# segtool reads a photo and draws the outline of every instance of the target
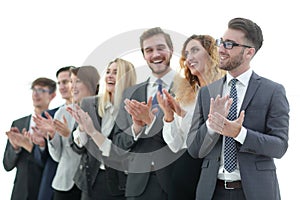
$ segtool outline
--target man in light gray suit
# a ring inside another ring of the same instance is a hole
[[[229,71],[225,77],[201,89],[198,96],[198,102],[194,114],[191,128],[189,132],[187,143],[189,153],[194,157],[204,158],[200,177],[197,189],[197,199],[203,200],[218,199],[276,200],[280,199],[280,194],[274,158],[281,158],[287,150],[288,146],[289,114],[289,105],[283,86],[270,80],[259,76],[250,69],[250,61],[262,45],[263,39],[262,31],[258,25],[250,20],[242,18],[235,18],[229,21],[227,30],[222,38],[216,41],[219,47],[220,63],[220,68]],[[235,107],[236,113],[236,119],[228,119]],[[235,91],[237,98],[228,95],[230,91]],[[227,149],[227,140],[232,142],[233,146]],[[231,157],[227,152],[233,153]]]

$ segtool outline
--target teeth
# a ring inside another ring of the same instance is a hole
[[[162,60],[156,60],[158,61],[154,61],[152,62],[156,64],[162,62]]]

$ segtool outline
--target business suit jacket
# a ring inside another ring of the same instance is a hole
[[[144,134],[145,129],[137,140],[134,139],[132,131],[132,121],[131,117],[124,108],[125,104],[122,100],[116,122],[116,127],[114,140],[114,144],[122,149],[126,152],[128,152],[128,174],[126,186],[126,197],[138,196],[142,194],[146,188],[150,173],[150,172],[154,170],[162,188],[167,194],[170,189],[170,182],[172,166],[172,163],[178,156],[171,151],[163,139],[162,135],[163,121],[162,122],[163,112],[159,112],[153,125],[148,135]],[[147,81],[131,87],[125,90],[123,94],[123,100],[127,98],[130,99],[134,99],[140,102],[147,102],[147,91],[148,79]],[[154,169],[151,170],[151,166],[154,161]]]
[[[243,190],[245,195],[246,199],[253,200],[261,199],[268,200],[276,200],[280,199],[280,192],[276,172],[276,168],[273,158],[281,158],[285,153],[288,147],[289,105],[286,96],[284,86],[259,76],[253,72],[240,110],[245,110],[245,116],[243,125],[247,130],[247,135],[243,144],[237,143],[237,153]],[[204,158],[202,166],[201,174],[197,189],[197,199],[207,200],[212,198],[216,184],[218,171],[220,164],[220,158],[222,147],[222,137],[216,133],[211,136],[207,133],[206,121],[208,117],[210,102],[211,97],[215,98],[218,94],[222,95],[222,90],[225,77],[201,89],[198,96],[198,101],[193,118],[191,128],[188,137],[188,151],[194,157]]]
[[[73,179],[78,166],[80,161],[81,155],[80,155],[73,151],[72,147],[70,145],[70,140],[72,140],[72,133],[67,137],[61,136],[57,131],[52,139],[48,141],[48,149],[50,154],[54,161],[58,162],[58,164],[56,172],[52,182],[52,186],[55,190],[60,191],[70,191],[73,187],[75,183],[74,183]],[[63,105],[55,114],[54,118],[63,121],[63,116],[67,118],[68,126],[69,130],[72,130],[75,123],[75,119],[66,109],[67,107],[73,105]]]
[[[10,171],[16,168],[16,174],[14,182],[13,190],[12,191],[11,200],[36,200],[38,195],[41,177],[42,178],[43,166],[38,163],[35,159],[33,155],[34,150],[36,147],[36,145],[31,153],[28,152],[24,149],[22,147],[20,152],[16,153],[8,139],[5,150],[3,160],[3,164],[6,171]],[[17,127],[21,132],[23,128],[29,130],[31,115],[13,121],[11,128],[12,127]]]
[[[108,192],[113,196],[121,196],[125,194],[125,190],[126,174],[121,170],[124,170],[122,160],[114,156],[113,152],[111,152],[111,156],[109,157],[102,156],[102,153],[94,142],[92,138],[88,135],[88,142],[83,148],[79,148],[74,142],[70,142],[73,150],[82,155],[78,169],[75,174],[74,180],[76,185],[83,191],[87,192],[89,194],[93,193],[92,189],[94,184],[101,164],[100,160],[104,161],[105,167],[105,175]],[[81,107],[84,111],[88,113],[93,120],[95,128],[101,132],[101,118],[98,114],[98,96],[84,98],[81,103]],[[110,134],[109,139],[112,139],[113,134]],[[102,191],[98,191],[100,196]]]

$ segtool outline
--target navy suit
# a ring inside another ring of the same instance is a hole
[[[55,175],[58,163],[54,161],[50,155],[48,149],[47,142],[45,139],[45,142],[46,146],[44,150],[42,150],[38,147],[37,146],[34,150],[34,157],[40,164],[44,166],[40,187],[39,191],[38,200],[52,200],[53,198],[53,193],[52,182]],[[47,111],[53,118],[55,113],[55,112],[60,108],[58,107]],[[44,113],[42,113],[42,117],[46,117]]]
[[[243,125],[247,130],[247,135],[243,144],[237,143],[237,154],[240,170],[242,188],[246,199],[253,200],[261,199],[266,200],[280,200],[280,194],[275,165],[274,158],[281,158],[287,150],[288,146],[289,114],[289,106],[284,87],[279,84],[259,76],[253,72],[249,81],[249,84],[240,110],[245,110],[245,116]],[[201,89],[198,96],[197,103],[187,141],[188,147],[188,152],[195,158],[199,157],[203,159],[201,174],[197,189],[197,199],[206,200],[212,199],[216,185],[218,172],[220,164],[220,157],[222,149],[222,138],[219,133],[208,134],[206,124],[210,107],[210,98],[215,98],[218,94],[222,95],[222,89],[226,77],[223,78]]]

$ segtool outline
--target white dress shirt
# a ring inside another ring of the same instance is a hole
[[[182,110],[183,108],[186,112],[186,115],[183,117],[179,116],[176,114],[174,114],[174,119],[172,122],[168,122],[164,121],[163,133],[163,137],[165,141],[168,145],[171,150],[175,153],[182,149],[188,148],[187,147],[186,142],[188,133],[191,126],[192,119],[194,110],[196,105],[194,100],[194,102],[190,104],[187,106],[182,106]]]
[[[237,105],[237,110],[239,114],[241,107],[249,82],[250,78],[252,74],[252,69],[251,71],[250,69],[245,72],[239,76],[235,78],[238,79],[236,86],[238,98]],[[218,174],[218,178],[224,180],[231,180],[229,181],[241,180],[239,166],[237,161],[237,168],[231,173],[227,172],[224,167],[224,150],[225,138],[223,135],[223,140],[220,164],[219,172]],[[230,81],[234,78],[229,73],[227,73],[226,81],[223,86],[223,96],[227,95],[228,94],[229,96],[230,88],[232,86],[229,85]],[[236,138],[233,138],[242,145],[246,137],[247,133],[247,132],[246,128],[242,127],[240,132]]]
[[[149,79],[149,83],[147,86],[147,101],[151,95],[153,98],[157,93],[158,89],[158,86],[156,82],[157,78],[151,74],[150,78]],[[162,77],[160,78],[162,81],[162,88],[165,89],[170,90],[171,87],[176,73],[174,70],[172,70],[166,74]],[[146,126],[145,133],[145,135],[147,135],[151,129],[156,119],[156,116],[155,116],[153,121],[152,122],[149,126]],[[134,138],[134,140],[137,140],[139,137],[141,133],[136,136],[134,133],[133,126],[132,127],[132,131]]]

